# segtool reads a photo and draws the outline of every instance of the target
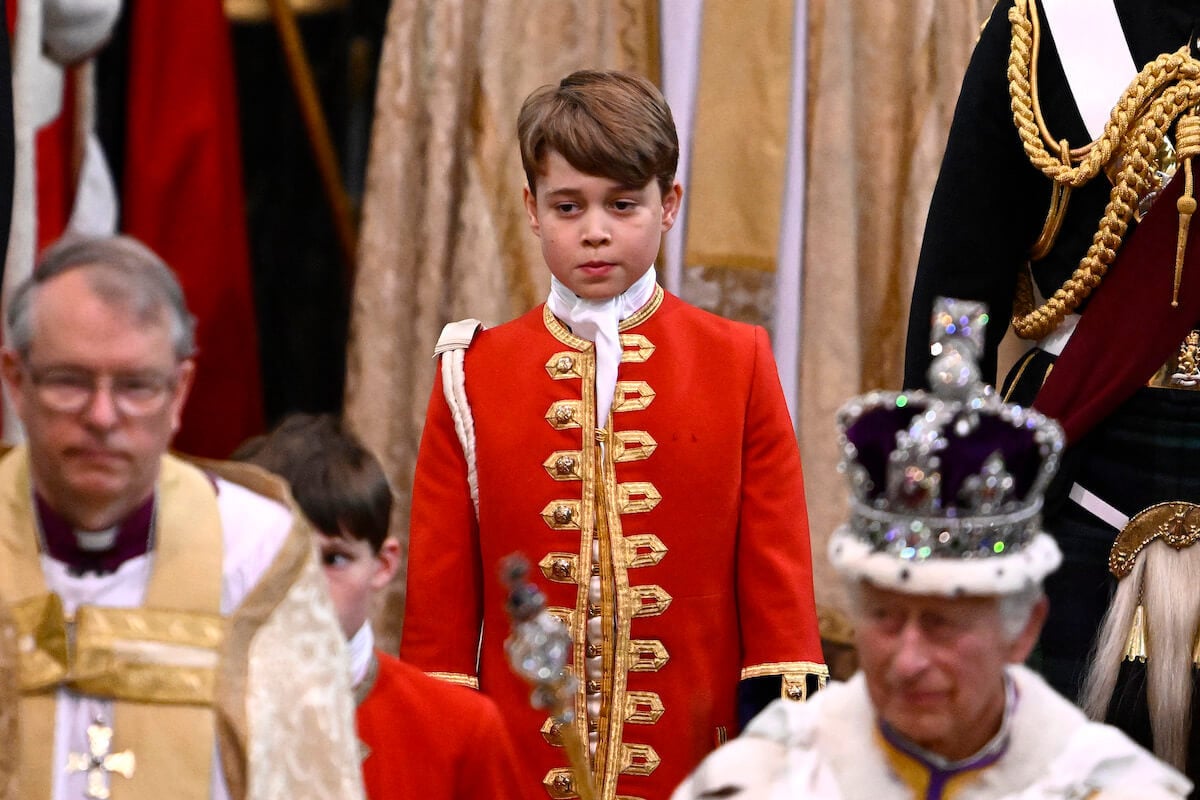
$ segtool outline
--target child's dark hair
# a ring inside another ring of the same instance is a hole
[[[307,518],[325,535],[366,540],[377,553],[388,535],[393,498],[389,484],[377,459],[332,415],[293,414],[284,419],[270,434],[249,439],[234,454],[234,459],[256,464],[284,478],[290,485],[293,496]]]
[[[530,190],[536,196],[538,172],[548,151],[556,151],[576,169],[584,173],[609,178],[627,186],[640,188],[654,178],[665,196],[673,184],[679,156],[678,137],[670,109],[658,88],[646,78],[629,72],[583,70],[570,74],[556,85],[543,86],[528,96],[522,105],[517,124],[522,161]]]

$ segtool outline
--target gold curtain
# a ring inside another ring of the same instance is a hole
[[[392,528],[406,544],[412,473],[434,370],[433,347],[444,323],[471,316],[492,325],[507,321],[544,300],[549,280],[521,206],[523,179],[514,126],[520,103],[530,91],[583,67],[634,69],[655,77],[657,61],[657,3],[650,0],[393,0],[382,57],[361,232],[348,357],[346,416],[353,428],[382,460],[398,499]],[[402,620],[404,568],[376,616],[380,645],[394,651]]]
[[[714,266],[775,271],[786,173],[792,78],[792,37],[795,0],[705,0],[690,174],[684,178],[689,198],[684,262],[688,266]]]
[[[991,0],[962,3],[910,0],[881,4],[864,0],[808,0],[806,236],[803,263],[803,305],[799,349],[798,435],[804,464],[818,603],[824,637],[838,643],[849,639],[842,586],[824,555],[830,534],[847,517],[847,486],[836,468],[839,459],[834,422],[836,410],[851,396],[873,388],[899,388],[910,295],[925,218],[962,76]],[[724,0],[707,0],[705,17],[683,286],[683,298],[724,316],[776,329],[774,248],[779,219],[778,208],[764,208],[780,200],[781,182],[763,179],[762,170],[783,170],[782,135],[773,121],[780,102],[786,103],[788,75],[780,75],[780,52],[788,52],[790,4],[777,0],[754,7],[757,38],[727,19],[711,25],[710,11],[725,13]],[[747,81],[740,113],[725,89]],[[767,230],[743,222],[751,215],[773,221]],[[742,37],[739,42],[713,40],[721,35]],[[725,126],[722,132],[702,131],[704,125]],[[736,58],[742,62],[720,72],[719,67]],[[738,206],[722,212],[721,204]]]
[[[873,388],[900,388],[909,302],[924,223],[959,88],[972,48],[993,1],[904,0],[887,4],[864,0],[809,0],[807,235],[804,257],[804,309],[801,334],[799,439],[804,460],[813,540],[816,588],[824,635],[837,640],[846,634],[843,589],[824,556],[829,535],[846,517],[846,482],[836,471],[838,456],[833,418],[839,406],[854,394]]]

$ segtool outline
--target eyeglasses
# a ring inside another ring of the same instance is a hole
[[[67,414],[78,414],[91,405],[98,391],[106,387],[117,411],[124,416],[134,418],[152,415],[163,409],[178,383],[177,374],[165,375],[153,372],[136,372],[111,375],[94,373],[86,370],[64,367],[38,368],[26,363],[26,367],[38,401],[49,410]]]

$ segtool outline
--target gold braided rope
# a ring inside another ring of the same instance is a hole
[[[1180,114],[1200,102],[1200,63],[1190,57],[1186,46],[1174,53],[1163,54],[1143,68],[1118,101],[1100,139],[1085,148],[1070,151],[1066,142],[1057,143],[1045,128],[1036,99],[1037,13],[1029,0],[1016,0],[1008,15],[1013,35],[1008,70],[1013,118],[1029,162],[1058,185],[1081,187],[1105,169],[1112,173],[1114,186],[1090,248],[1070,278],[1042,306],[1034,308],[1032,281],[1028,273],[1023,271],[1014,302],[1013,328],[1020,338],[1039,339],[1053,331],[1067,314],[1073,313],[1099,284],[1116,255],[1139,201],[1152,188],[1155,159],[1167,132]]]

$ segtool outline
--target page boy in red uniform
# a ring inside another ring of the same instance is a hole
[[[398,568],[400,545],[388,532],[393,495],[380,465],[371,453],[333,417],[296,414],[284,420],[270,435],[247,442],[237,455],[280,475],[290,483],[294,499],[312,522],[331,595],[349,644],[357,706],[357,727],[362,746],[364,776],[368,800],[527,800],[518,786],[519,775],[512,745],[495,704],[477,692],[440,681],[374,647],[374,637],[368,617],[374,595],[388,584]]]
[[[662,800],[713,747],[739,730],[739,695],[751,711],[782,695],[801,700],[825,678],[813,597],[810,544],[799,452],[765,330],[715,316],[686,304],[657,286],[653,264],[664,234],[675,222],[683,189],[675,178],[679,143],[670,111],[658,88],[639,75],[584,70],[529,95],[518,117],[518,131],[527,181],[524,206],[552,277],[548,303],[507,324],[479,332],[474,321],[449,325],[440,343],[442,379],[432,395],[415,472],[402,656],[431,674],[479,688],[498,703],[521,754],[527,782],[555,799],[581,795],[555,724],[529,706],[529,688],[507,667],[502,644],[508,629],[498,563],[516,550],[534,563],[551,611],[566,623],[573,638],[572,668],[579,681],[575,735],[590,744],[598,799]]]

